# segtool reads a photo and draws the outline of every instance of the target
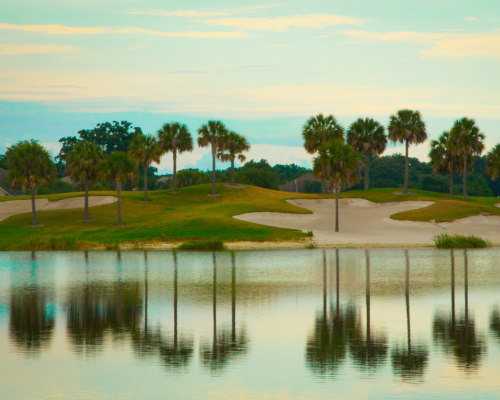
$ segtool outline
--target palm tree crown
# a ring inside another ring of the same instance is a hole
[[[496,180],[500,175],[500,144],[497,144],[487,155],[487,164],[486,171],[490,176],[492,180]]]
[[[166,123],[157,131],[158,139],[162,152],[172,152],[173,156],[173,188],[172,193],[176,193],[177,183],[177,155],[187,151],[193,151],[193,141],[192,136],[185,124],[181,124],[177,122],[173,122],[171,123]]]
[[[36,213],[35,198],[38,188],[49,184],[55,180],[56,168],[48,151],[34,139],[29,141],[21,141],[7,149],[6,154],[6,159],[9,169],[8,176],[13,188],[20,187],[31,192],[33,225],[37,226]]]
[[[338,198],[339,186],[350,187],[359,181],[361,165],[360,153],[354,150],[351,146],[346,144],[342,140],[338,140],[329,141],[320,147],[318,154],[313,161],[313,171],[321,178],[325,178],[325,171],[328,171],[328,180],[330,185],[334,188],[336,196],[336,227],[335,231],[339,232],[338,203]]]
[[[421,112],[407,109],[404,109],[399,111],[395,114],[390,116],[390,120],[388,128],[388,139],[395,143],[397,142],[405,144],[405,167],[404,186],[403,193],[408,195],[408,170],[409,166],[408,159],[408,149],[410,144],[419,144],[424,142],[427,138],[426,126],[422,119]]]
[[[465,117],[456,120],[450,132],[450,138],[453,145],[453,150],[455,154],[463,159],[463,167],[462,171],[463,179],[463,200],[467,202],[466,176],[468,169],[467,167],[468,161],[473,155],[480,155],[484,150],[484,142],[485,136],[476,125],[475,120]]]
[[[223,147],[228,133],[227,129],[221,121],[217,120],[209,120],[207,124],[202,125],[198,130],[198,138],[197,142],[200,147],[206,147],[211,146],[212,156],[212,195],[216,196],[215,195],[215,161],[217,157],[217,153],[219,149]]]
[[[160,146],[156,137],[152,135],[139,134],[134,137],[129,145],[129,155],[138,165],[142,165],[144,170],[144,201],[147,201],[147,176],[148,168],[153,162],[158,163],[160,162],[161,152]]]
[[[231,184],[235,186],[234,169],[234,163],[236,158],[242,163],[247,159],[242,153],[246,151],[250,150],[250,145],[245,136],[239,134],[231,130],[227,135],[223,147],[218,150],[218,157],[222,162],[231,161]]]
[[[100,169],[103,158],[104,157],[102,148],[97,143],[86,141],[78,141],[73,147],[71,151],[67,156],[66,163],[66,170],[73,182],[82,184],[85,194],[84,220],[89,220],[88,199],[88,191],[90,186],[98,181],[100,174]]]
[[[365,168],[365,191],[369,186],[369,161],[370,157],[381,154],[385,151],[387,143],[387,138],[385,134],[385,128],[378,122],[371,118],[359,118],[349,126],[347,133],[347,141],[353,148],[364,156]]]

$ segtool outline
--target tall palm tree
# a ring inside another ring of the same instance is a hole
[[[314,154],[318,152],[320,147],[328,141],[344,138],[344,129],[333,115],[325,116],[321,113],[316,116],[310,117],[303,126],[302,131],[302,136],[304,140],[304,147],[308,154]],[[322,172],[323,179],[322,188],[322,193],[325,194],[327,187],[327,172],[326,170]]]
[[[123,183],[135,180],[137,175],[136,172],[136,164],[132,160],[127,153],[117,151],[110,154],[110,155],[104,162],[101,171],[103,177],[114,180],[116,184],[117,195],[118,199],[117,202],[118,220],[117,225],[121,227],[121,192]]]
[[[224,124],[219,120],[209,120],[206,124],[202,125],[198,130],[198,138],[197,142],[200,147],[206,147],[211,146],[212,156],[212,196],[216,196],[215,187],[215,163],[217,156],[218,150],[222,148],[227,136],[228,132]]]
[[[218,153],[218,157],[224,162],[229,161],[231,162],[231,185],[235,185],[234,163],[236,158],[242,163],[247,159],[242,153],[250,149],[250,145],[247,140],[245,136],[239,134],[231,130],[227,135],[223,147],[219,149]]]
[[[172,193],[176,194],[177,184],[177,155],[187,151],[191,152],[193,149],[193,141],[192,136],[185,124],[181,124],[177,122],[170,123],[165,123],[157,132],[158,139],[162,151],[166,153],[168,152],[172,152],[173,158],[173,180]]]
[[[104,157],[102,147],[93,142],[83,141],[78,141],[73,147],[71,151],[67,156],[66,165],[66,171],[67,171],[74,183],[79,183],[83,186],[85,193],[84,220],[89,221],[89,206],[88,193],[90,186],[98,181],[100,174],[100,168]]]
[[[385,151],[387,143],[387,138],[385,134],[385,128],[378,122],[371,118],[359,118],[349,126],[347,133],[347,142],[356,150],[363,155],[364,159],[365,185],[365,190],[367,190],[369,186],[369,161],[372,156],[379,155]]]
[[[465,117],[456,120],[450,132],[450,137],[453,144],[453,149],[456,155],[462,158],[463,162],[463,167],[462,171],[463,179],[463,201],[467,201],[466,177],[468,168],[468,160],[475,155],[480,155],[483,151],[485,146],[484,145],[485,136],[476,125],[475,120]]]
[[[408,181],[409,165],[408,152],[410,144],[419,144],[424,142],[427,138],[426,126],[421,117],[421,112],[407,109],[399,110],[396,114],[390,116],[390,121],[388,127],[388,138],[393,142],[405,143],[405,170],[403,194],[408,194]]]
[[[48,151],[34,139],[29,141],[21,141],[7,149],[6,154],[7,163],[9,168],[8,176],[12,186],[12,188],[21,187],[25,190],[29,190],[31,195],[32,212],[33,226],[37,226],[37,220],[35,198],[38,188],[49,184],[55,180],[56,168]]]
[[[142,165],[144,170],[143,172],[144,176],[144,201],[148,201],[147,194],[147,174],[149,166],[154,162],[159,164],[161,155],[161,151],[159,143],[156,137],[152,135],[139,134],[133,138],[129,145],[129,155],[138,165]]]
[[[487,164],[486,171],[490,176],[492,180],[496,180],[500,175],[500,144],[497,144],[494,148],[490,150],[486,157],[487,159]]]
[[[450,178],[450,199],[454,199],[453,190],[453,173],[461,171],[461,160],[455,153],[453,149],[453,144],[450,139],[450,133],[446,131],[439,136],[438,140],[431,140],[431,149],[429,153],[430,165],[435,174],[449,174]]]
[[[345,187],[350,187],[359,181],[361,164],[361,155],[350,146],[346,144],[341,140],[337,139],[326,143],[319,148],[318,156],[313,159],[313,171],[321,178],[326,178],[325,174],[328,173],[328,178],[330,186],[334,188],[336,201],[336,219],[335,232],[339,232],[338,198],[339,188],[341,184]]]

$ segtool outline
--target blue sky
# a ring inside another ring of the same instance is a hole
[[[475,118],[487,137],[487,148],[500,140],[500,5],[498,1],[405,0],[293,1],[282,2],[113,0],[101,1],[22,0],[2,3],[0,17],[0,152],[7,145],[20,139],[36,138],[57,153],[57,139],[104,121],[126,119],[152,133],[164,122],[175,120],[186,122],[193,133],[206,119],[222,119],[231,128],[247,135],[253,146],[249,158],[267,158],[272,164],[292,162],[306,165],[310,158],[301,147],[300,128],[307,117],[320,112],[333,114],[346,126],[359,116],[371,116],[386,124],[390,114],[407,107],[420,110],[427,124],[430,138],[435,138],[457,118],[464,116]],[[196,149],[192,154],[181,157],[180,166],[208,167],[206,149]],[[428,144],[410,150],[412,154],[424,160]],[[165,157],[160,169],[170,169],[170,157]],[[386,153],[400,152],[401,147],[390,147]]]

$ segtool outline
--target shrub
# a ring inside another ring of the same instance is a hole
[[[314,242],[310,242],[306,244],[305,243],[305,248],[308,249],[317,249],[318,247],[316,243]]]
[[[109,251],[113,251],[120,250],[120,248],[118,242],[113,242],[111,243],[106,243],[105,245],[105,249]]]
[[[306,236],[309,237],[313,237],[314,235],[312,230],[311,230],[307,232]]]
[[[472,235],[468,236],[456,235],[441,234],[433,237],[436,247],[441,248],[483,248],[491,246],[490,242],[481,238]]]
[[[77,243],[74,238],[66,237],[51,237],[43,239],[38,238],[30,240],[27,244],[28,249],[32,251],[39,251],[72,250],[76,250],[79,248]]]
[[[184,243],[177,247],[177,250],[184,250],[184,251],[188,250],[211,251],[221,251],[227,249],[221,240],[192,240]]]

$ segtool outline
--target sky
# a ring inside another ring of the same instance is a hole
[[[105,121],[126,120],[152,134],[165,122],[178,121],[186,123],[194,137],[200,125],[210,119],[221,119],[229,128],[247,136],[252,146],[247,159],[266,159],[271,163],[295,163],[306,167],[312,159],[302,148],[301,127],[308,117],[319,113],[332,114],[346,127],[358,117],[373,117],[386,126],[390,115],[402,108],[418,109],[422,113],[430,139],[435,139],[458,118],[466,116],[474,119],[485,134],[487,150],[500,140],[500,1],[493,0],[321,0],[273,2],[251,1],[67,0],[15,0],[0,4],[0,154],[9,144],[26,139],[37,139],[56,155],[59,148],[58,140]],[[209,149],[197,149],[178,158],[179,168],[191,167],[210,168]],[[410,155],[426,161],[429,142],[410,149]],[[172,168],[171,156],[165,155],[159,169],[166,172]],[[385,154],[404,152],[403,147],[390,145]]]

